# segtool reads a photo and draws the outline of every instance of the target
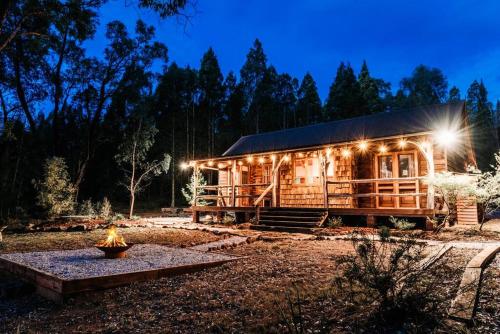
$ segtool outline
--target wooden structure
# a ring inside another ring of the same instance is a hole
[[[242,137],[220,157],[189,162],[196,172],[210,172],[216,174],[217,184],[196,187],[195,204],[192,208],[194,220],[198,221],[200,212],[220,212],[229,211],[254,213],[259,221],[260,210],[283,212],[281,219],[293,217],[298,218],[312,209],[334,215],[365,215],[373,222],[375,216],[396,216],[419,217],[433,216],[444,208],[425,179],[437,172],[446,171],[465,173],[467,165],[475,165],[468,127],[468,121],[464,103],[459,102],[384,113]],[[205,206],[197,205],[202,199],[210,204]],[[295,210],[293,215],[288,212]]]

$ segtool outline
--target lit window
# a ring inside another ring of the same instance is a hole
[[[302,159],[298,159],[295,161],[294,176],[294,184],[310,185],[314,184],[318,184],[320,180],[320,167],[319,160],[316,156],[311,158]]]
[[[386,156],[379,156],[378,159],[379,174],[379,178],[392,178],[393,174],[392,163],[392,155],[388,155]]]

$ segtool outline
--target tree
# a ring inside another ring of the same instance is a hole
[[[224,82],[225,94],[225,101],[223,111],[223,116],[221,119],[220,126],[221,138],[220,142],[222,150],[225,150],[237,140],[238,140],[243,133],[244,126],[243,123],[243,110],[245,103],[244,94],[242,85],[237,83],[236,77],[233,72],[229,72]]]
[[[66,214],[72,214],[75,207],[75,189],[72,184],[68,173],[66,164],[63,158],[57,157],[52,157],[54,158],[47,159],[44,166],[44,171],[43,180],[38,183],[38,193],[37,202],[47,213],[49,217],[59,216]]]
[[[472,127],[472,134],[473,142],[479,169],[483,170],[487,170],[493,162],[494,153],[497,151],[498,145],[493,123],[492,106],[490,102],[488,102],[487,91],[482,81],[474,80],[467,92],[467,103],[466,105]]]
[[[259,84],[264,78],[267,68],[267,57],[265,56],[261,41],[257,39],[254,42],[253,47],[249,51],[246,57],[246,61],[240,71],[240,78],[245,97],[245,112],[248,112],[253,102],[255,93]]]
[[[212,48],[210,48],[203,56],[198,76],[200,94],[199,99],[200,115],[206,122],[208,126],[208,156],[213,157],[215,153],[215,140],[217,123],[221,116],[224,92],[223,83],[223,76],[220,69],[217,58]]]
[[[321,101],[318,93],[316,84],[313,78],[310,73],[306,73],[302,80],[302,81],[298,90],[298,95],[297,104],[294,121],[295,126],[300,126],[312,124],[320,122],[322,119],[322,112]]]
[[[487,216],[494,212],[500,208],[500,151],[494,155],[495,163],[492,171],[479,174],[478,177],[474,193],[475,197],[482,208],[481,213],[481,230],[482,228]]]
[[[448,99],[449,102],[454,102],[461,101],[461,99],[460,90],[455,86],[454,86],[450,89]]]
[[[186,187],[181,189],[183,195],[188,204],[192,206],[195,204],[194,201],[195,186],[197,185],[203,187],[207,185],[207,182],[201,172],[195,173],[193,172],[191,176],[188,184],[186,184]],[[199,199],[196,204],[202,206],[207,205],[207,202],[203,199]],[[198,191],[197,195],[204,195],[205,193],[204,187]]]
[[[132,219],[133,215],[136,194],[148,186],[152,177],[168,172],[170,166],[171,156],[165,153],[161,159],[157,160],[149,160],[148,154],[155,141],[155,137],[158,131],[153,123],[144,117],[138,116],[133,119],[130,125],[129,133],[125,137],[123,143],[119,146],[119,151],[115,158],[118,164],[125,173],[126,182],[122,184],[126,187],[129,192],[130,198],[130,203],[129,218]]]
[[[371,77],[366,61],[364,61],[358,78],[358,82],[360,91],[360,95],[362,100],[361,105],[363,109],[362,112],[364,114],[370,114],[379,112],[384,111],[385,107],[382,99],[380,90],[386,83],[382,80]]]
[[[402,78],[400,85],[402,91],[407,98],[406,107],[436,104],[444,102],[446,99],[448,84],[446,78],[440,69],[427,67],[423,65],[419,65],[414,70],[411,77]]]
[[[343,62],[338,67],[336,76],[334,81],[330,88],[324,110],[324,115],[327,120],[336,120],[355,117],[362,115],[362,99],[359,84],[352,68],[350,64],[345,65]]]
[[[276,111],[281,115],[281,124],[280,128],[285,129],[293,125],[293,116],[295,113],[295,109],[297,98],[296,94],[297,90],[298,83],[297,79],[293,78],[287,73],[277,74],[275,85],[274,97],[277,109]]]

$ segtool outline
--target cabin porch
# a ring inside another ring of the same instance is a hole
[[[196,185],[195,203],[192,208],[194,221],[198,221],[200,212],[211,212],[219,216],[224,212],[232,211],[247,217],[255,216],[259,222],[260,212],[272,209],[276,211],[313,210],[326,213],[330,216],[340,216],[349,215],[373,217],[399,216],[404,217],[433,217],[437,210],[435,206],[434,191],[424,182],[427,174],[447,169],[446,152],[437,146],[431,144],[427,135],[421,134],[417,136],[407,137],[401,136],[379,140],[353,142],[298,150],[266,153],[193,162],[192,166],[196,173],[203,173],[207,179],[213,181],[208,185]]]

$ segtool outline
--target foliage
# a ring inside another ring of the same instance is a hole
[[[444,102],[446,99],[448,84],[446,78],[440,69],[427,67],[423,65],[418,65],[415,69],[410,77],[404,78],[401,81],[401,87],[400,92],[404,98],[400,103],[399,107],[410,107],[424,105],[430,105]]]
[[[359,84],[350,63],[346,65],[342,62],[338,68],[334,82],[330,87],[327,99],[324,108],[324,115],[327,120],[335,120],[353,117],[361,115],[361,109],[362,102]]]
[[[303,295],[300,288],[296,284],[293,287],[286,291],[285,296],[286,304],[284,308],[279,302],[277,305],[280,319],[285,325],[288,333],[301,334],[306,332],[304,321],[302,305],[303,303]]]
[[[444,223],[455,223],[457,218],[457,202],[460,197],[467,197],[474,194],[474,180],[470,175],[456,174],[449,172],[440,172],[442,173],[437,173],[432,177],[427,178],[427,183],[433,186],[448,209],[448,214]]]
[[[111,204],[107,197],[104,197],[100,207],[99,216],[99,217],[105,219],[109,219],[111,216],[112,218],[113,213]]]
[[[183,188],[181,190],[183,195],[186,200],[190,205],[194,205],[194,197],[195,187],[196,181],[199,186],[206,186],[207,182],[202,173],[200,171],[195,175],[194,171],[190,178],[190,182]],[[200,206],[204,206],[208,203],[203,199],[198,199],[196,204]],[[198,190],[198,195],[203,195],[207,192],[203,189]]]
[[[402,230],[410,230],[414,228],[415,228],[416,224],[408,221],[408,220],[403,218],[399,218],[391,216],[389,219],[390,221],[397,229]]]
[[[158,131],[153,123],[149,120],[139,115],[138,118],[131,121],[129,133],[124,139],[123,143],[120,145],[118,153],[115,157],[117,164],[121,167],[125,174],[126,182],[121,184],[129,191],[130,197],[130,205],[129,218],[133,217],[133,213],[136,194],[149,185],[149,181],[155,176],[168,172],[171,158],[168,154],[163,154],[162,158],[158,160],[148,160],[148,154],[154,143],[155,137]]]
[[[330,217],[328,218],[326,226],[332,228],[336,228],[341,227],[344,225],[341,216],[336,216],[338,217],[333,216],[335,217]]]
[[[82,202],[79,206],[78,212],[80,215],[87,216],[91,218],[95,217],[98,211],[99,210],[96,210],[98,205],[93,203],[91,199],[87,199]]]
[[[54,158],[47,159],[44,166],[44,173],[43,178],[37,185],[38,191],[37,202],[46,212],[51,217],[74,213],[73,212],[75,207],[75,189],[70,181],[70,179],[64,159],[59,157],[52,157]]]
[[[474,80],[467,92],[467,103],[466,105],[470,120],[473,144],[476,154],[479,169],[484,170],[489,169],[491,164],[495,162],[493,160],[494,154],[498,148],[498,144],[496,134],[494,129],[492,105],[488,100],[488,92],[483,82]]]
[[[317,89],[316,83],[310,73],[306,73],[301,82],[298,92],[297,97],[298,95],[297,105],[295,113],[295,124],[298,126],[313,124],[322,121],[322,110],[321,101]]]
[[[379,331],[412,332],[412,328],[418,328],[429,322],[436,322],[441,315],[438,311],[438,296],[433,292],[436,283],[425,271],[420,265],[424,246],[418,244],[411,237],[404,239],[402,243],[395,244],[385,241],[379,242],[363,237],[352,242],[356,255],[342,257],[336,270],[337,274],[333,281],[334,298],[339,299],[339,304],[348,305],[350,314],[363,314],[363,319],[356,325],[368,332],[375,330]]]
[[[386,241],[389,240],[391,235],[390,230],[387,226],[380,226],[377,231],[378,235],[382,241]]]
[[[474,190],[474,195],[477,201],[482,207],[482,212],[481,223],[484,223],[485,219],[487,216],[500,208],[500,152],[494,155],[496,164],[492,166],[493,170],[478,175]]]

